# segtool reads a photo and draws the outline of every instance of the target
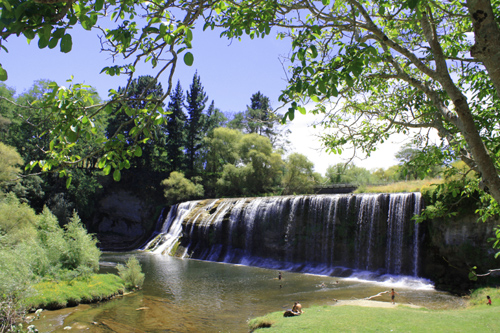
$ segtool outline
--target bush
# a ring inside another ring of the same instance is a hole
[[[176,203],[189,200],[203,196],[204,192],[203,186],[200,184],[196,184],[189,180],[185,178],[183,173],[174,171],[170,174],[169,178],[162,181],[161,184],[164,188],[164,195],[168,202],[171,205]]]
[[[97,239],[92,235],[87,233],[87,230],[85,229],[78,216],[75,211],[70,221],[65,227],[64,239],[66,240],[67,246],[67,250],[63,257],[63,268],[73,270],[77,270],[84,275],[88,273],[96,272],[99,267],[100,250],[96,247]]]
[[[131,256],[126,263],[126,267],[120,264],[117,267],[119,276],[123,279],[125,285],[128,289],[141,288],[145,277],[139,262],[135,256]]]

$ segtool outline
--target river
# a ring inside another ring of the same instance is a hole
[[[334,305],[337,300],[347,300],[362,299],[393,288],[397,291],[396,301],[403,304],[407,303],[424,306],[433,309],[457,308],[465,305],[462,299],[444,292],[436,291],[428,281],[419,279],[396,276],[388,276],[375,282],[363,279],[361,274],[350,278],[303,274],[283,271],[281,280],[278,279],[278,271],[268,269],[187,259],[182,259],[142,252],[136,253],[104,253],[101,258],[101,273],[116,273],[115,263],[124,263],[132,254],[137,256],[146,275],[143,290],[106,302],[53,311],[42,311],[42,318],[34,323],[41,332],[66,332],[63,327],[72,327],[71,331],[86,332],[248,332],[247,320],[271,312],[289,310],[295,301],[299,301],[305,309],[313,305]],[[381,301],[391,301],[388,293],[374,299]]]

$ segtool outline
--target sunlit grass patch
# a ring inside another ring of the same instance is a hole
[[[384,332],[473,332],[489,332],[500,331],[500,323],[497,318],[499,313],[494,307],[484,306],[471,307],[466,309],[441,310],[419,309],[402,306],[396,306],[392,308],[369,307],[345,305],[346,306],[314,306],[306,309],[303,315],[292,317],[283,317],[283,311],[275,312],[249,321],[249,328],[258,332],[316,332]],[[252,326],[260,322],[271,322],[272,326],[263,330],[258,327]]]
[[[443,183],[444,180],[439,178],[432,179],[417,180],[398,182],[385,185],[372,185],[362,186],[357,189],[354,193],[388,193],[411,192],[420,192],[424,189]]]
[[[54,309],[76,305],[80,303],[88,303],[106,299],[123,292],[124,288],[122,279],[118,276],[113,274],[100,274],[93,275],[88,278],[81,278],[68,281],[42,281],[34,286],[35,294],[26,300],[26,305],[30,308],[39,308]]]
[[[498,288],[493,288],[490,287],[486,288],[481,288],[474,291],[471,295],[469,304],[472,306],[483,306],[481,305],[487,306],[487,300],[486,296],[490,296],[492,301],[492,307],[500,306],[500,289]]]

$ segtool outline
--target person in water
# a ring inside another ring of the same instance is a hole
[[[487,305],[492,305],[491,299],[489,295],[485,297],[487,297]]]
[[[395,304],[395,294],[396,294],[400,295],[393,289],[391,291],[391,298],[392,304]]]

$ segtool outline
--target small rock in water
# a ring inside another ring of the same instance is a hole
[[[73,328],[71,326],[68,326],[64,327],[64,330],[70,330]]]

